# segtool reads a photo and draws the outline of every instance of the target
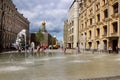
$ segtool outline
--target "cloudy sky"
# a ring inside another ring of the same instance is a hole
[[[30,22],[30,30],[31,34],[33,32],[39,31],[38,30],[41,26],[41,22],[44,21],[48,22],[46,24],[46,28],[51,35],[52,33],[52,35],[57,37],[58,39],[62,39],[63,35],[63,31],[64,19],[65,21],[67,17],[67,13],[69,8],[73,1],[74,0],[13,0],[13,1],[16,6],[16,7],[21,14],[22,12],[27,19],[28,17],[28,19]]]

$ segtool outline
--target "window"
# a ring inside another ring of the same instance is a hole
[[[96,4],[96,9],[97,11],[100,7],[100,3]]]
[[[73,34],[74,30],[72,27],[72,32]]]
[[[103,5],[105,5],[108,1],[109,0],[103,0]]]
[[[107,25],[103,26],[104,31],[104,35],[107,35]]]
[[[113,9],[114,13],[118,13],[118,3],[116,3],[113,5]]]
[[[85,22],[85,26],[87,29],[87,22]]]
[[[91,31],[89,31],[89,35],[91,39]]]
[[[89,3],[91,3],[91,0],[89,0]]]
[[[100,29],[98,27],[97,32],[97,36],[100,36]]]
[[[98,14],[97,17],[98,22],[100,22],[100,14]]]
[[[102,41],[104,42],[104,50],[107,50],[107,40]]]
[[[104,18],[108,18],[108,9],[107,9],[105,10],[104,11]]]
[[[103,4],[107,3],[105,1],[105,0],[103,0]]]
[[[99,49],[99,44],[100,44],[98,40],[97,42],[97,49]]]
[[[90,25],[92,25],[92,18],[90,18]]]
[[[82,23],[82,28],[83,30],[84,26]]]
[[[98,3],[96,6],[96,11],[98,8]]]
[[[117,33],[118,29],[117,30],[118,24],[119,23],[115,22],[113,24],[112,22],[113,28],[113,33]]]
[[[92,42],[87,43],[89,44],[89,49],[93,48],[92,47]]]
[[[72,27],[74,25],[74,21],[72,21]]]

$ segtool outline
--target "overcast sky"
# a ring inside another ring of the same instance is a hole
[[[25,17],[28,18],[29,22],[30,20],[30,32],[34,32],[38,31],[38,30],[41,26],[41,22],[44,21],[46,21],[46,28],[48,32],[54,36],[55,36],[59,39],[62,39],[63,35],[63,31],[64,19],[65,21],[67,17],[67,13],[69,8],[73,1],[74,0],[13,0],[13,1],[16,6],[16,7],[20,13],[24,14]]]

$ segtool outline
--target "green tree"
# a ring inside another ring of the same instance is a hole
[[[44,35],[41,30],[40,28],[39,30],[36,34],[36,41],[40,43],[38,44],[42,44],[42,43],[44,40]]]

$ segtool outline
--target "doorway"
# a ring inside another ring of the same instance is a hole
[[[71,49],[71,43],[68,43],[68,48]]]
[[[116,51],[116,47],[118,46],[118,40],[113,40],[112,44],[113,46],[113,51]]]

